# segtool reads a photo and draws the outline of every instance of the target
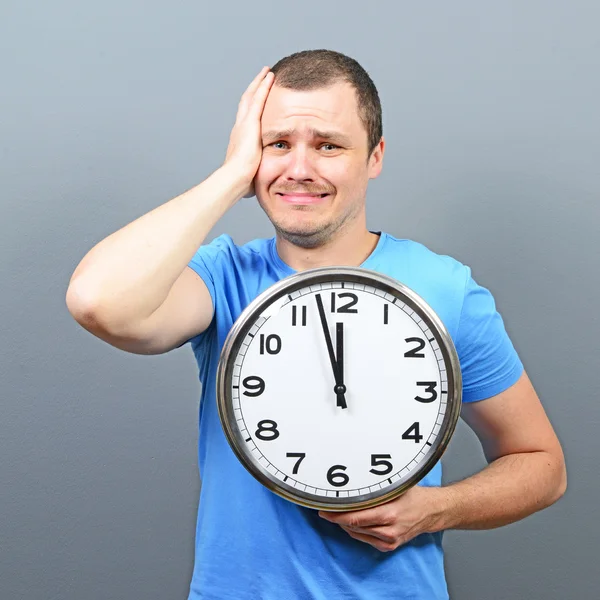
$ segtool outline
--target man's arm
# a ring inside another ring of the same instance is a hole
[[[252,82],[240,100],[235,124],[231,133],[225,163],[202,183],[139,218],[101,241],[86,254],[71,277],[66,296],[67,307],[76,321],[93,334],[120,349],[139,354],[159,354],[175,348],[207,328],[212,318],[213,308],[209,291],[200,277],[187,266],[208,233],[222,215],[241,198],[254,196],[253,180],[262,158],[261,117],[274,76],[266,66]]]
[[[524,372],[519,381],[503,392],[486,400],[463,404],[462,416],[480,439],[489,464],[481,471],[459,482],[443,487],[414,486],[398,498],[375,508],[343,513],[319,512],[321,516],[341,526],[353,537],[370,544],[382,551],[393,550],[421,533],[432,532],[448,529],[490,529],[514,522],[551,505],[565,493],[567,482],[565,464],[562,449],[529,378]]]
[[[523,518],[556,502],[566,491],[567,479],[564,455],[559,441],[527,374],[523,373],[519,381],[503,392],[489,399],[463,404],[462,417],[473,430],[481,442],[488,464],[483,470],[462,481],[440,488],[441,511],[434,529],[488,529],[508,524]]]
[[[99,338],[120,349],[139,354],[158,354],[168,351],[206,329],[211,322],[213,311],[211,295],[202,279],[187,266],[194,254],[218,219],[241,195],[244,183],[229,166],[223,166],[199,185],[153,210],[112,234],[94,246],[82,260],[73,274],[66,295],[66,303],[71,314],[80,325]]]

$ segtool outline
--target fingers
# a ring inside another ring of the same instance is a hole
[[[381,552],[387,552],[392,551],[399,547],[400,543],[390,536],[376,536],[355,531],[352,529],[342,526],[342,527],[352,538],[368,544],[374,547]]]
[[[367,509],[342,513],[327,512],[325,511],[319,511],[319,516],[331,522],[336,523],[342,526],[346,526],[354,528],[361,528],[378,527],[390,525],[394,522],[393,515],[383,506]]]
[[[385,542],[392,543],[398,538],[392,527],[352,527],[341,525],[341,528],[350,533],[354,533],[379,539]]]
[[[257,92],[261,92],[267,84],[267,93],[274,76],[269,70],[269,67],[264,67],[251,83],[240,99],[238,107],[238,113],[236,119],[238,123],[244,119],[250,109],[254,104],[256,100]],[[263,105],[266,95],[261,94]]]
[[[266,100],[274,80],[274,73],[269,72],[261,83],[254,96],[250,111],[251,116],[258,119],[261,117],[265,104]]]
[[[243,96],[253,96],[255,92],[258,88],[261,82],[264,80],[265,76],[269,70],[269,67],[266,66],[261,70],[248,87]]]

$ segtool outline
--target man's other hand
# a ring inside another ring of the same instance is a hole
[[[424,487],[416,485],[397,498],[384,504],[371,508],[348,512],[337,512],[319,511],[319,516],[333,523],[340,525],[351,537],[369,544],[383,552],[388,552],[396,549],[422,533],[437,531],[436,523],[443,510],[445,494],[442,487]]]

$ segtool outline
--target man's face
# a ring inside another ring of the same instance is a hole
[[[382,140],[367,162],[368,143],[366,130],[359,117],[355,92],[349,83],[343,82],[315,91],[295,91],[273,85],[265,105],[262,118],[263,155],[254,181],[257,199],[281,237],[301,247],[317,247],[349,227],[358,218],[364,218],[364,207],[368,180],[379,175],[384,146]]]

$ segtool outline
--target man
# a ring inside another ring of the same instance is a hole
[[[224,164],[199,185],[145,215],[103,240],[86,255],[73,275],[67,294],[68,309],[81,325],[118,349],[141,354],[162,354],[191,340],[203,384],[200,414],[199,463],[203,482],[198,515],[195,564],[189,599],[227,600],[353,598],[373,600],[396,598],[432,600],[447,598],[441,540],[444,529],[488,529],[511,523],[556,502],[566,491],[566,472],[561,446],[498,316],[491,294],[472,280],[469,269],[451,258],[438,256],[419,244],[366,229],[365,200],[368,181],[380,174],[385,147],[378,94],[369,76],[356,61],[336,52],[320,50],[296,53],[261,71],[242,96]],[[287,274],[325,265],[368,265],[405,282],[438,309],[458,348],[464,387],[462,416],[478,435],[489,463],[479,474],[442,488],[440,463],[416,486],[388,504],[360,511],[331,513],[303,508],[278,497],[254,480],[237,461],[221,430],[216,407],[215,378],[220,349],[231,326],[252,299]],[[238,246],[226,235],[202,246],[205,237],[221,216],[241,198],[255,196],[275,227],[276,237]]]

